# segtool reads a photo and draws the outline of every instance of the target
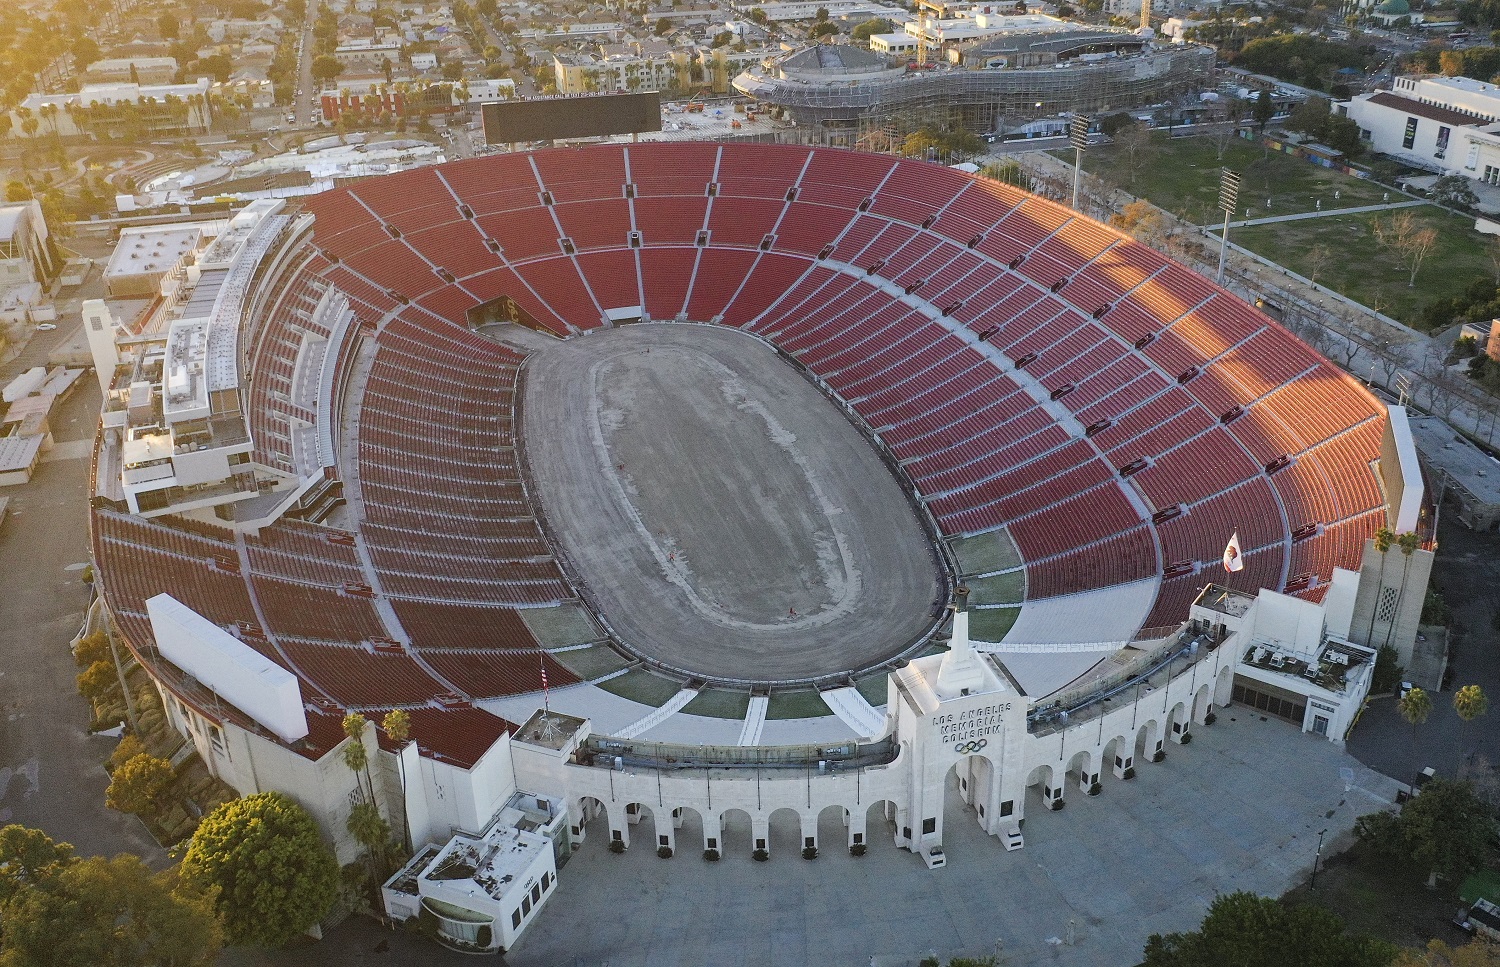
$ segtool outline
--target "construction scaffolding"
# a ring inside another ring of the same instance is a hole
[[[882,138],[896,138],[924,126],[958,126],[977,132],[1008,132],[1043,119],[1065,117],[1074,113],[1100,114],[1158,104],[1200,91],[1211,78],[1215,57],[1213,49],[1192,45],[1149,48],[1134,56],[1069,61],[1039,69],[946,69],[911,71],[896,77],[833,83],[820,83],[781,77],[763,68],[741,74],[733,84],[742,93],[783,110],[818,143],[865,146]]]

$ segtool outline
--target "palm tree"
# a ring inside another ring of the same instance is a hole
[[[1413,769],[1416,770],[1416,741],[1417,727],[1425,722],[1432,711],[1433,703],[1427,692],[1419,687],[1414,687],[1398,700],[1398,710],[1401,715],[1413,728]],[[1414,781],[1411,788],[1415,792]]]
[[[363,741],[363,735],[368,721],[361,713],[351,712],[343,718],[342,727],[346,736],[351,740],[344,750],[343,755],[345,763],[356,775],[357,792],[361,801],[373,803],[375,799],[373,783],[370,777],[368,765],[368,753]],[[368,790],[358,782],[361,773],[364,777]]]
[[[409,713],[400,709],[395,709],[385,715],[382,721],[382,728],[388,737],[397,747],[397,759],[400,772],[403,797],[401,814],[402,818],[403,834],[402,843],[407,852],[411,849],[409,827],[406,819],[404,761],[401,754],[410,739],[411,721]]]
[[[1462,724],[1460,731],[1459,766],[1461,767],[1463,755],[1462,740],[1464,726],[1487,713],[1488,699],[1479,685],[1468,685],[1459,689],[1453,696],[1453,706]],[[1459,771],[1456,767],[1455,774]]]
[[[1383,579],[1386,561],[1386,555],[1396,538],[1394,532],[1387,528],[1383,527],[1378,529],[1373,539],[1375,549],[1382,555],[1375,599],[1371,604],[1369,628],[1366,638],[1366,644],[1373,638],[1373,632],[1376,615],[1379,609],[1380,599],[1384,590]]]
[[[1400,534],[1396,541],[1403,556],[1403,568],[1401,584],[1398,595],[1392,620],[1388,625],[1385,641],[1386,646],[1390,644],[1390,640],[1399,616],[1406,589],[1412,555],[1420,545],[1420,536],[1414,532]]]

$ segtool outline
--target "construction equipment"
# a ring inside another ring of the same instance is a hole
[[[945,18],[947,11],[947,4],[939,0],[916,0],[919,31],[916,56],[917,60],[917,69],[922,70],[927,69],[927,27],[929,10],[935,13],[940,21]]]

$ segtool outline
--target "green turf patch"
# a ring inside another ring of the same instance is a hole
[[[518,609],[519,614],[537,639],[546,647],[558,647],[596,641],[604,637],[584,608],[575,604],[565,604],[554,608],[528,608]]]
[[[969,631],[971,639],[989,642],[1000,642],[1014,624],[1020,612],[1020,608],[996,608],[970,611],[970,624]]]
[[[1314,248],[1333,253],[1316,274],[1316,281],[1356,301],[1376,309],[1415,328],[1421,328],[1421,311],[1435,299],[1459,295],[1477,276],[1493,277],[1494,268],[1487,253],[1492,244],[1473,230],[1473,220],[1428,206],[1398,210],[1412,213],[1421,227],[1437,230],[1437,242],[1422,263],[1413,287],[1409,269],[1393,254],[1378,246],[1372,224],[1377,217],[1389,220],[1393,212],[1328,217],[1231,229],[1229,240],[1310,278],[1314,276]],[[1346,257],[1353,252],[1363,253],[1358,258]]]
[[[855,687],[868,703],[878,708],[886,704],[888,700],[888,687],[889,673],[882,672],[859,679],[855,682]]]
[[[830,715],[831,711],[821,698],[816,689],[785,690],[773,690],[769,698],[767,719],[791,719],[810,718]]]
[[[606,645],[595,645],[586,648],[552,654],[554,658],[584,680],[591,680],[611,673],[627,667],[629,662]]]
[[[748,692],[717,689],[704,689],[684,707],[683,712],[689,714],[738,720],[743,720],[747,714],[750,697]]]
[[[1023,563],[1020,554],[1006,532],[1002,529],[972,537],[955,539],[949,544],[958,559],[961,574],[980,574],[1017,567]]]
[[[1217,209],[1220,169],[1226,166],[1241,173],[1240,218],[1249,207],[1253,218],[1316,211],[1320,201],[1323,210],[1380,204],[1388,188],[1272,151],[1268,153],[1261,145],[1241,140],[1231,141],[1220,159],[1218,147],[1210,137],[1168,139],[1166,132],[1156,132],[1149,152],[1138,154],[1136,169],[1132,172],[1128,154],[1114,145],[1091,146],[1084,159],[1084,170],[1195,224],[1210,225],[1222,221],[1222,213]],[[1070,165],[1073,161],[1072,150],[1053,153]],[[1393,201],[1406,196],[1392,192]]]
[[[1459,894],[1462,901],[1467,904],[1472,904],[1475,900],[1483,898],[1493,902],[1500,902],[1500,873],[1492,870],[1482,870],[1466,878],[1460,888]]]
[[[619,696],[630,700],[654,707],[660,707],[683,688],[681,684],[643,669],[635,669],[621,676],[599,683],[599,687]]]
[[[968,601],[971,606],[1002,604],[1017,605],[1024,600],[1025,582],[1024,571],[1017,570],[986,578],[969,579],[964,582],[971,589]]]

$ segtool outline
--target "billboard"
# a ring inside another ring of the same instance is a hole
[[[481,105],[486,144],[501,144],[626,134],[661,130],[660,93],[652,91],[640,93],[619,93],[498,102]]]

